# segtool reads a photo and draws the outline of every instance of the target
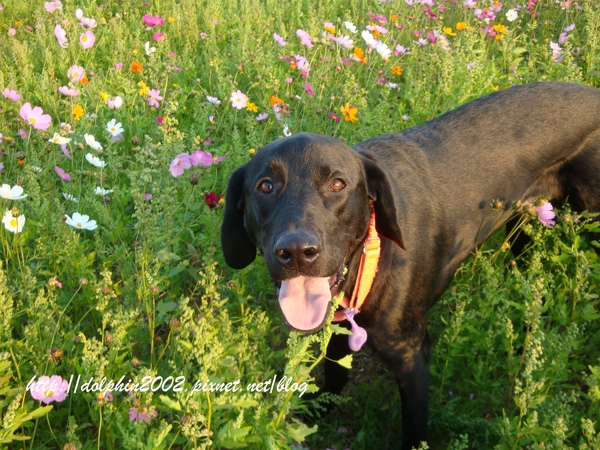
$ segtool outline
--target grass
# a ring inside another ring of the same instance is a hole
[[[286,330],[261,261],[238,273],[226,268],[218,244],[226,176],[264,145],[283,134],[311,130],[353,143],[421,123],[481,95],[516,84],[547,80],[566,80],[598,86],[600,9],[594,1],[465,2],[435,1],[386,2],[329,0],[324,2],[228,1],[64,1],[59,8],[15,0],[3,0],[0,15],[0,134],[1,215],[7,218],[0,230],[0,447],[37,449],[52,448],[387,448],[399,440],[399,400],[391,377],[368,353],[355,356],[355,376],[337,411],[312,428],[296,419],[305,404],[292,388],[261,392],[247,386],[285,375],[313,390],[324,345],[334,326],[315,336],[301,337]],[[597,448],[600,444],[600,355],[598,337],[598,262],[593,241],[594,223],[565,210],[553,231],[532,220],[522,226],[534,243],[519,260],[505,250],[501,234],[462,267],[453,285],[430,314],[434,348],[431,391],[432,448]],[[53,397],[47,388],[36,394],[29,381],[51,375],[93,384],[102,380],[149,384],[146,391],[105,393],[101,388],[75,392],[45,405],[33,397]],[[239,380],[240,392],[191,391],[204,383],[224,386]],[[42,117],[23,117],[26,102],[51,116],[47,129]],[[96,40],[89,49],[80,43],[80,36],[89,29]],[[124,129],[113,136],[107,126],[112,119]],[[15,187],[22,187],[25,199],[10,200]],[[62,29],[69,45],[63,48],[55,34]],[[67,87],[78,92],[74,97],[61,94]],[[377,50],[368,46],[370,39],[382,42]],[[369,26],[373,38],[360,36]],[[89,225],[74,213],[89,216]]]

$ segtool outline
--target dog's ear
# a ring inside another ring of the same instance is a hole
[[[256,257],[256,248],[254,244],[251,240],[244,226],[244,181],[246,169],[246,165],[244,165],[234,171],[229,180],[226,192],[225,201],[225,208],[221,230],[221,244],[225,260],[228,265],[235,269],[241,269],[249,265]]]
[[[361,154],[366,176],[367,189],[370,200],[372,201],[375,209],[376,227],[378,233],[382,236],[393,241],[402,248],[405,249],[400,228],[395,200],[389,179],[387,175],[372,158],[363,153]]]

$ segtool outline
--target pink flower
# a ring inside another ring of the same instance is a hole
[[[121,107],[123,103],[123,99],[119,96],[117,96],[113,99],[108,98],[106,102],[109,109],[117,109]]]
[[[311,86],[308,82],[305,82],[304,87],[306,91],[310,96],[314,96],[314,92]]]
[[[114,67],[115,67],[116,70],[122,70],[123,66],[123,63],[116,63]]]
[[[553,207],[550,202],[545,202],[541,205],[535,208],[538,216],[538,220],[546,227],[551,228],[555,225],[555,221],[553,220],[556,216],[553,211]]]
[[[164,99],[163,98],[160,94],[160,90],[149,89],[148,93],[149,97],[147,99],[149,105],[152,106],[158,107],[160,106],[159,101]]]
[[[256,118],[257,121],[261,121],[267,119],[269,115],[268,113],[260,113]]]
[[[153,34],[153,38],[156,42],[160,42],[166,39],[166,36],[162,33],[155,33]]]
[[[154,410],[150,410],[143,407],[135,408],[131,407],[129,411],[129,416],[130,422],[139,421],[143,421],[149,423],[151,422],[153,416],[157,416],[157,412]]]
[[[198,150],[190,155],[190,162],[192,166],[202,165],[203,167],[207,167],[215,163],[220,162],[227,157],[227,154],[223,156],[218,157],[214,157],[211,153],[199,150]]]
[[[25,103],[20,109],[20,114],[23,119],[30,125],[35,129],[46,130],[50,125],[51,121],[51,117],[47,114],[43,114],[43,111],[41,107],[37,106],[33,108],[31,107],[30,103]]]
[[[281,36],[274,32],[273,37],[278,44],[282,46],[285,46],[286,44],[285,40]]]
[[[158,16],[153,16],[149,14],[147,14],[143,16],[143,21],[146,26],[151,27],[159,26],[164,24],[164,18],[162,18]]]
[[[61,168],[57,166],[54,167],[55,171],[60,178],[64,181],[70,181],[71,179],[70,175],[67,173]]]
[[[57,9],[61,10],[62,8],[62,4],[60,0],[56,0],[58,1],[46,2],[45,2],[44,6],[47,12],[49,13],[53,13]]]
[[[215,105],[219,105],[221,102],[217,97],[209,96],[207,95],[206,97],[209,102],[215,104]]]
[[[69,68],[67,72],[67,76],[73,81],[79,81],[85,77],[85,71],[83,67],[75,65],[74,65]]]
[[[11,28],[9,29],[7,34],[12,37],[14,37],[16,34],[16,30],[15,28]]]
[[[54,31],[55,33],[56,38],[59,44],[62,48],[67,48],[68,46],[68,40],[66,37],[66,31],[64,30],[60,24],[57,24]]]
[[[88,49],[92,47],[94,45],[95,41],[95,37],[94,33],[90,30],[89,30],[84,33],[81,34],[79,40],[80,43],[84,49]]]
[[[296,32],[297,36],[300,37],[301,41],[302,44],[310,48],[314,46],[311,41],[311,38],[309,34],[305,31],[299,28]]]
[[[330,113],[328,114],[331,119],[337,122],[341,121],[340,120],[340,117],[333,113]]]
[[[13,101],[13,102],[17,102],[21,98],[19,94],[14,90],[6,88],[3,92],[2,90],[2,95],[6,98]]]
[[[79,91],[75,90],[77,89],[70,88],[67,86],[62,86],[58,88],[59,92],[66,96],[71,96],[71,97],[79,95]]]
[[[183,174],[184,170],[191,167],[190,155],[186,153],[183,153],[176,156],[173,160],[170,165],[170,172],[173,177],[177,177]]]
[[[63,380],[59,375],[54,375],[50,377],[46,376],[39,377],[37,382],[30,381],[27,387],[34,399],[46,404],[53,402],[53,401],[60,402],[64,401],[68,394],[69,384],[67,380]]]

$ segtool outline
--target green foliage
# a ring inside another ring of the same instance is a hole
[[[219,249],[222,202],[205,201],[206,194],[222,195],[228,175],[259,148],[286,132],[313,131],[354,143],[423,122],[495,89],[541,80],[569,80],[598,85],[599,8],[595,1],[559,2],[548,0],[503,4],[482,0],[476,5],[496,16],[487,22],[461,2],[349,2],[340,0],[280,2],[183,0],[151,3],[63,1],[62,8],[49,13],[41,3],[4,0],[0,12],[0,90],[13,89],[22,97],[16,102],[0,96],[0,184],[21,185],[28,197],[20,200],[0,200],[1,212],[27,218],[20,234],[0,226],[0,444],[30,436],[30,448],[299,448],[307,439],[312,447],[382,448],[399,440],[399,400],[389,374],[359,354],[350,362],[368,383],[355,383],[334,414],[311,428],[294,417],[306,407],[299,392],[314,392],[313,371],[335,326],[311,337],[288,332],[273,297],[271,283],[260,261],[237,273],[226,268]],[[589,237],[595,225],[566,211],[553,231],[528,222],[521,228],[533,238],[532,247],[514,263],[498,235],[460,270],[454,284],[430,316],[435,343],[432,372],[432,448],[599,447],[600,393],[598,259]],[[25,389],[32,377],[57,374],[72,382],[65,401],[37,407]],[[223,161],[192,167],[176,178],[168,170],[175,156],[203,149]],[[48,130],[37,130],[20,116],[20,107],[27,102],[52,116]],[[369,48],[359,33],[372,24],[388,29],[377,37],[393,51],[387,56]],[[78,41],[83,30],[74,10],[97,21],[95,45],[85,50]],[[90,388],[104,379],[150,389],[108,394]],[[94,230],[72,228],[63,220],[75,212],[87,215],[99,226]],[[105,126],[112,118],[124,126],[122,140],[112,139]],[[238,89],[252,102],[239,110],[232,106],[230,97]],[[74,64],[83,67],[88,83],[70,80],[67,73]],[[145,13],[165,18],[163,25],[148,28],[142,21]],[[348,36],[354,43],[349,49],[327,37],[333,25],[335,37]],[[58,24],[66,31],[69,47],[60,47],[54,34]],[[313,47],[302,46],[296,32],[300,28],[311,34]],[[70,140],[65,153],[51,140],[55,133]],[[356,122],[345,120],[341,107],[357,107]],[[148,104],[149,90],[160,90],[159,107]],[[86,153],[107,162],[103,169],[89,164]],[[80,92],[76,97],[64,96],[58,89],[69,85]],[[507,20],[507,10],[521,5],[516,21]],[[110,109],[106,101],[121,97],[124,106]],[[92,148],[84,135],[93,135],[103,148]],[[71,176],[68,182],[56,175],[57,165]],[[224,389],[192,392],[208,383]],[[275,43],[274,32],[286,39],[286,47]],[[345,20],[357,25],[356,35],[345,27]],[[222,104],[209,103],[206,96],[217,97]]]

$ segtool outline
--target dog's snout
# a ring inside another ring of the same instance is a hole
[[[318,257],[321,251],[321,247],[316,237],[306,234],[287,234],[279,239],[274,246],[273,252],[277,259],[284,267],[297,270],[312,264]]]

